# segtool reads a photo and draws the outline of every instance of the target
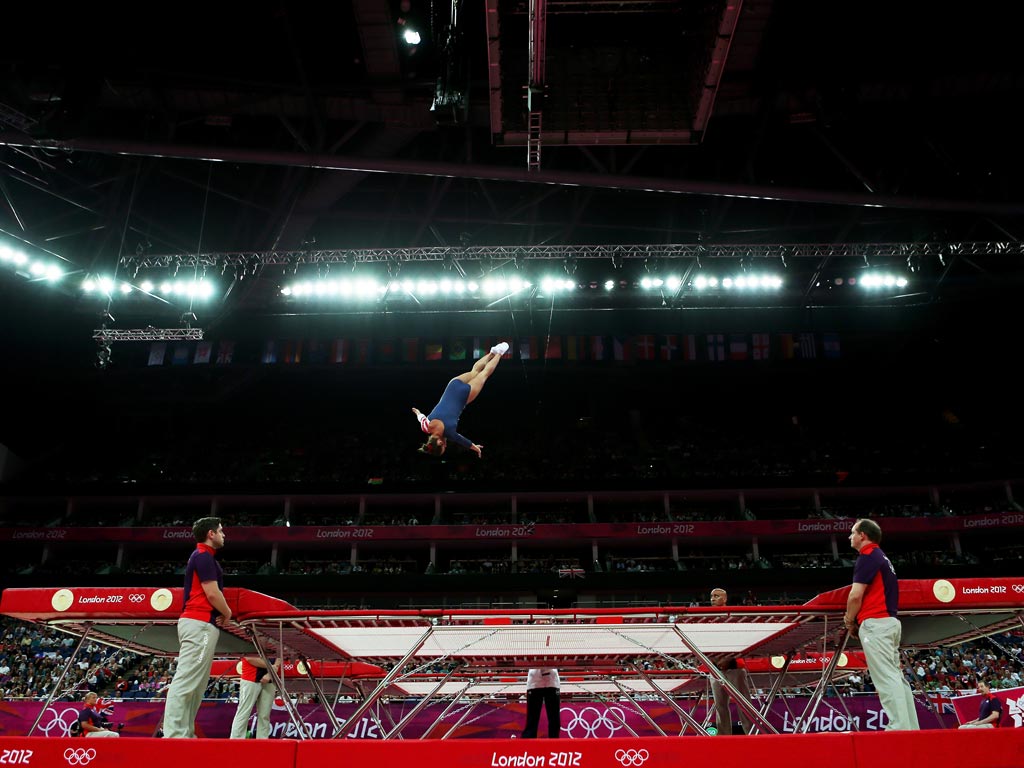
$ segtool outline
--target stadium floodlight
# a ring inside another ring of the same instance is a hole
[[[121,283],[119,287],[120,292],[125,295],[129,294],[132,290],[132,286],[127,283]]]
[[[672,291],[677,291],[681,287],[682,281],[680,277],[675,275],[672,275],[667,278],[666,283],[667,287]]]
[[[726,289],[732,289],[734,282],[731,277],[727,277],[722,280],[722,287]]]
[[[154,284],[148,280],[143,280],[139,286],[142,291],[146,293],[152,293],[154,289]]]
[[[709,287],[709,279],[702,275],[698,275],[693,282],[694,288],[699,291],[702,291]]]
[[[867,289],[892,288],[896,287],[901,288],[905,288],[909,282],[906,277],[888,273],[872,273],[863,274],[858,281],[852,277],[849,284],[855,284],[859,282],[861,286]]]
[[[614,289],[615,284],[613,280],[606,280],[604,284],[604,287],[606,291],[610,291]]]
[[[416,46],[420,44],[422,40],[421,34],[416,30],[410,28],[405,30],[403,33],[403,38],[406,43],[412,46]]]

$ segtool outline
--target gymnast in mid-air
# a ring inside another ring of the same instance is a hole
[[[456,444],[474,452],[480,458],[483,446],[474,443],[457,432],[458,421],[465,407],[477,398],[488,378],[492,375],[509,346],[508,342],[501,342],[491,348],[490,352],[475,363],[472,370],[451,379],[438,403],[427,416],[416,408],[411,408],[420,423],[421,430],[429,436],[419,451],[436,457],[445,453],[449,438]]]

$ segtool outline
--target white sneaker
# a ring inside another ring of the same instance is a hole
[[[506,342],[501,342],[491,348],[489,352],[502,356],[508,352],[509,348],[509,344]]]

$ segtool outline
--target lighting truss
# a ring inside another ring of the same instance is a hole
[[[233,268],[255,271],[262,266],[294,267],[311,264],[336,264],[430,262],[513,260],[613,259],[616,263],[628,260],[671,259],[705,260],[714,259],[779,260],[849,258],[872,259],[905,259],[926,257],[979,256],[1024,256],[1024,242],[922,242],[918,243],[757,244],[566,245],[441,247],[291,250],[287,251],[238,251],[194,254],[128,255],[123,258],[124,265],[138,269],[153,269],[178,267]]]
[[[148,327],[141,329],[100,329],[94,330],[92,338],[98,341],[113,342],[171,341],[201,341],[204,337],[203,330],[199,328],[159,328]]]

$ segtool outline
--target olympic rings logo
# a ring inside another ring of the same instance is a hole
[[[631,766],[642,766],[650,757],[648,750],[644,749],[637,750],[635,749],[620,749],[615,752],[615,757],[621,765],[628,767]]]
[[[1017,593],[1024,593],[1024,584],[1013,584],[1012,587],[1013,591]]]
[[[143,594],[134,593],[129,595],[129,601],[133,603],[139,603],[143,602],[146,598]]]
[[[624,714],[620,707],[612,707],[603,711],[594,706],[586,706],[577,710],[563,708],[570,716],[568,723],[564,728],[565,733],[571,738],[602,738],[614,735],[616,731],[621,730],[623,726]]]
[[[70,730],[73,723],[78,720],[79,712],[72,708],[67,708],[59,713],[55,708],[49,707],[44,714],[50,714],[50,720],[38,729],[47,737],[68,737],[71,735]],[[57,733],[50,734],[55,728]]]
[[[88,765],[96,756],[96,750],[91,748],[67,748],[64,753],[64,758],[69,765],[76,766],[80,765],[83,766]]]

